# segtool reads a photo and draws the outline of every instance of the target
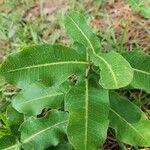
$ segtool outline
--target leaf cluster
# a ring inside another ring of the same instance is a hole
[[[150,122],[143,111],[126,97],[120,94],[119,89],[129,90],[134,89],[141,89],[148,93],[150,92],[150,57],[143,52],[139,51],[127,52],[120,54],[114,51],[104,53],[97,36],[91,31],[82,15],[76,12],[72,12],[67,15],[65,19],[65,24],[68,35],[73,39],[73,46],[69,47],[58,45],[52,45],[46,44],[31,46],[23,49],[22,51],[9,55],[0,68],[0,74],[8,83],[13,85],[21,90],[13,97],[10,105],[8,106],[5,114],[0,114],[0,118],[2,122],[0,125],[0,140],[0,149],[11,150],[17,150],[22,149],[27,150],[32,149],[41,150],[45,149],[70,150],[98,150],[103,145],[106,140],[108,130],[113,129],[115,138],[120,142],[131,145],[149,147],[150,145]]]

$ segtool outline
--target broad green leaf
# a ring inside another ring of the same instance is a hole
[[[99,53],[101,50],[101,48],[100,43],[98,38],[91,30],[86,23],[85,19],[84,18],[80,13],[76,12],[71,12],[73,13],[68,14],[65,20],[65,25],[68,33],[73,39],[73,40],[78,42],[82,44],[86,47],[90,48],[91,50],[97,52],[95,53]]]
[[[0,69],[0,74],[4,76],[9,83],[17,85],[19,87],[23,88],[28,85],[35,82],[36,81],[45,81],[51,85],[57,83],[61,83],[65,81],[70,75],[74,74],[78,75],[84,71],[88,64],[85,60],[85,58],[83,58],[74,50],[73,49],[58,45],[54,45],[42,44],[44,45],[39,45],[26,48],[22,51],[17,53],[12,54],[5,60]]]
[[[24,89],[15,97],[14,98],[12,102],[14,108],[18,111],[22,113],[24,113],[28,115],[36,115],[40,113],[41,113],[42,109],[47,108],[57,109],[62,107],[64,96],[64,92],[62,91],[61,90],[60,86],[54,86],[50,87],[43,84],[37,83],[31,85],[25,89]]]
[[[55,146],[63,139],[64,135],[66,132],[66,127],[68,116],[66,112],[55,111],[51,111],[43,118],[39,119],[32,117],[31,117],[21,125],[20,129],[21,133],[21,140],[22,146],[24,149],[25,150],[35,149],[36,150],[42,150],[51,146]]]
[[[20,144],[16,137],[14,136],[8,135],[6,136],[5,136],[1,138],[0,139],[0,150],[20,150],[21,148],[20,149]]]
[[[18,136],[16,135],[20,135],[19,134],[18,130],[20,125],[23,123],[24,119],[24,115],[15,110],[10,104],[7,108],[6,113],[6,117],[8,122],[11,129],[12,134]]]
[[[67,129],[67,133],[69,140],[73,146],[75,150],[96,150],[100,147],[99,146],[103,144],[106,138],[107,134],[108,125],[109,121],[108,122],[109,104],[109,99],[108,92],[104,89],[102,89],[98,84],[97,86],[95,82],[93,83],[89,83],[88,79],[85,79],[85,82],[75,86],[70,90],[67,94],[65,98],[65,110],[69,111],[69,123]]]
[[[101,75],[100,84],[106,89],[117,89],[128,85],[131,81],[133,77],[133,71],[129,63],[120,55],[114,52],[108,53],[108,54],[100,53],[100,46],[99,42],[96,36],[91,31],[87,25],[85,19],[79,13],[73,12],[74,13],[70,13],[66,18],[66,27],[68,31],[68,34],[75,40],[73,41],[78,41],[78,42],[83,44],[89,48],[90,48],[90,57],[92,62],[94,62],[94,64],[100,67],[101,71]],[[99,53],[101,54],[97,54],[97,53]]]
[[[134,75],[133,80],[131,83],[131,84],[134,88],[143,89],[147,91],[150,91],[150,66],[149,68],[150,62],[150,56],[144,53],[145,52],[136,51],[132,51],[134,52],[129,52],[123,53],[123,57],[130,63],[134,71]]]
[[[110,52],[110,53],[92,56],[91,55],[91,59],[97,67],[98,65],[100,69],[100,83],[103,88],[108,89],[116,89],[127,86],[132,80],[133,78],[133,70],[128,62],[119,54],[115,52]]]
[[[109,115],[110,121],[110,126],[115,129],[117,138],[123,142],[131,145],[138,146],[146,146],[146,147],[150,146],[150,139],[150,122],[146,116],[137,106],[132,103],[126,98],[117,94],[118,93],[111,92],[110,95],[110,106],[111,104],[110,111],[110,117]]]

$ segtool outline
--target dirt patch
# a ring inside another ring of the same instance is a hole
[[[66,5],[67,1],[68,0],[52,0],[48,1],[46,0],[42,0],[39,4],[39,1],[35,2],[35,5],[31,8],[27,10],[24,17],[26,21],[29,21],[34,20],[40,16],[41,15],[48,15],[46,16],[56,15],[58,10],[62,8]]]
[[[126,47],[128,50],[132,50],[134,47],[134,43],[136,43],[147,52],[150,52],[150,35],[148,35],[147,31],[150,30],[150,19],[145,19],[136,13],[133,12],[128,4],[126,0],[117,0],[119,1],[112,0],[112,1],[103,6],[100,10],[102,12],[104,12],[109,15],[108,16],[102,17],[96,17],[92,24],[92,26],[93,26],[104,32],[107,31],[111,25],[114,30],[117,40],[120,40],[122,37],[125,30],[126,30],[126,35],[124,39],[124,43]]]

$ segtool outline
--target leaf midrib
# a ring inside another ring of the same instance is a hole
[[[111,108],[110,107],[110,111],[112,111],[114,113],[122,120],[130,127],[141,137],[144,141],[146,140],[140,132],[134,127],[129,123],[128,122],[127,120],[126,120],[119,114],[114,110]]]
[[[94,56],[95,56],[102,60],[106,66],[107,66],[110,71],[110,73],[111,73],[115,83],[115,86],[118,86],[118,84],[115,74],[112,69],[109,63],[103,58],[96,54],[95,50],[92,44],[86,35],[74,20],[75,19],[72,19],[69,15],[68,18],[70,18],[70,19],[75,25],[81,33],[85,38],[89,44],[92,50]]]
[[[63,121],[61,122],[60,122],[51,126],[40,131],[32,135],[26,139],[21,142],[24,144],[28,142],[40,134],[41,134],[46,131],[57,126],[61,124],[67,123],[67,121]]]
[[[65,61],[61,62],[56,62],[44,64],[35,65],[31,66],[23,67],[15,69],[13,69],[6,72],[9,73],[18,71],[30,69],[43,67],[50,66],[58,65],[71,64],[86,64],[84,65],[90,64],[88,62],[80,61]]]
[[[65,93],[57,93],[55,94],[51,94],[44,96],[43,96],[29,100],[29,101],[22,102],[21,105],[32,102],[38,100],[40,100],[46,98],[57,96],[63,95]]]
[[[88,104],[89,106],[88,101],[88,97],[89,99],[88,92],[89,92],[88,89],[88,79],[85,79],[85,142],[84,140],[85,144],[85,150],[87,150],[87,138],[88,132],[87,134],[88,130]]]

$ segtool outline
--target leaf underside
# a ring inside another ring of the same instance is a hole
[[[85,58],[83,58],[74,50],[73,49],[58,45],[54,45],[42,44],[44,45],[31,46],[33,47],[26,48],[22,51],[17,53],[12,54],[5,60],[0,69],[0,75],[4,76],[5,78],[8,82],[17,86],[20,88],[24,88],[28,86],[28,85],[37,81],[40,82],[46,82],[50,84],[48,85],[53,85],[57,83],[61,83],[65,81],[69,76],[73,74],[77,75],[82,74],[83,70],[84,71],[88,64],[89,63],[85,61]]]

